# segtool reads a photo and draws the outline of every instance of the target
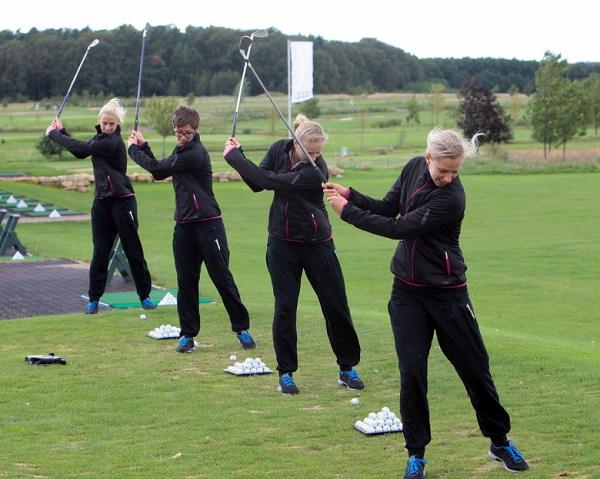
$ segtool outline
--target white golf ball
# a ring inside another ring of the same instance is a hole
[[[140,320],[144,320],[146,319],[146,315],[145,314],[141,314],[140,316]]]
[[[352,398],[351,400],[351,404],[354,405],[358,405],[359,403],[359,399],[357,398]]]
[[[237,358],[236,355],[232,355],[234,354],[230,355],[229,360],[232,361],[236,361]]]

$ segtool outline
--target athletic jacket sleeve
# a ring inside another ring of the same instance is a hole
[[[88,141],[77,140],[69,136],[65,129],[61,130],[54,130],[50,132],[48,136],[54,141],[65,147],[71,153],[79,159],[83,159],[91,155],[97,155],[110,156],[115,150],[117,145],[115,139],[121,141],[120,137],[107,135],[103,135],[98,138],[94,138]]]
[[[151,150],[147,142],[140,147],[134,144],[130,145],[128,152],[133,161],[151,173],[156,180],[161,180],[169,177],[176,173],[178,173],[192,169],[195,162],[208,160],[208,154],[204,148],[202,148],[201,157],[203,158],[198,158],[198,152],[193,150],[188,150],[181,152],[175,152],[162,160],[157,160]]]
[[[281,173],[277,173],[256,165],[246,158],[238,148],[233,148],[225,157],[226,161],[235,169],[239,172],[241,176],[252,183],[257,187],[268,190],[281,189],[294,189],[319,188],[322,181],[318,172],[313,168],[301,168],[296,171]],[[267,159],[266,157],[261,164],[262,167]]]
[[[358,228],[368,232],[393,239],[410,239],[418,237],[442,225],[460,220],[463,216],[465,204],[464,196],[460,197],[452,194],[444,194],[447,192],[440,192],[427,202],[403,216],[396,218],[392,218],[376,214],[353,205],[351,202],[345,205],[341,215],[342,219]]]
[[[250,189],[254,192],[259,192],[264,190],[264,188],[254,183],[238,171],[239,172],[242,179]],[[240,147],[240,151],[243,156],[245,157],[243,150],[244,149]],[[262,163],[261,166],[262,168]]]
[[[349,188],[349,192],[348,199],[354,206],[363,210],[368,210],[374,214],[386,217],[396,217],[400,212],[399,207],[400,203],[401,183],[401,176],[395,183],[382,200],[378,200],[363,194],[352,188]]]

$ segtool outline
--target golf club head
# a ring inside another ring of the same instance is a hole
[[[254,38],[263,38],[268,36],[268,31],[263,29],[256,31],[249,35],[245,35],[241,37],[240,42],[239,48],[240,52],[244,59],[248,60],[249,55],[250,51]]]
[[[244,59],[248,59],[249,50],[252,44],[253,40],[250,36],[242,36],[240,40],[239,49],[240,53]]]
[[[93,40],[88,47],[88,49],[92,48],[99,44],[99,40],[97,38]]]
[[[255,37],[258,38],[263,38],[268,36],[268,31],[263,29],[253,32],[250,36],[250,37],[252,41]]]

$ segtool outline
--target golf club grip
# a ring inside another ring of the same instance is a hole
[[[318,167],[309,154],[301,140],[298,138],[293,130],[286,120],[284,116],[279,108],[274,101],[271,95],[255,70],[251,63],[247,61],[246,63],[254,75],[256,79],[265,93],[267,97],[285,125],[292,136],[300,146],[302,150],[306,157],[312,165],[318,172],[323,181],[327,183],[327,179],[322,171]]]
[[[232,131],[231,135],[232,139],[234,136],[235,138],[236,130],[238,115],[238,111],[234,111],[233,118]]]

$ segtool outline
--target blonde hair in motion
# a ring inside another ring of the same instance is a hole
[[[477,133],[469,140],[465,139],[461,134],[453,130],[444,130],[439,128],[435,128],[429,132],[427,139],[427,147],[426,152],[430,155],[433,160],[438,160],[442,158],[462,159],[476,156],[479,144],[478,138],[483,133]]]
[[[98,116],[100,117],[105,114],[110,114],[117,118],[120,124],[123,122],[126,112],[126,111],[120,103],[120,100],[117,98],[113,98],[104,105],[101,108]]]

